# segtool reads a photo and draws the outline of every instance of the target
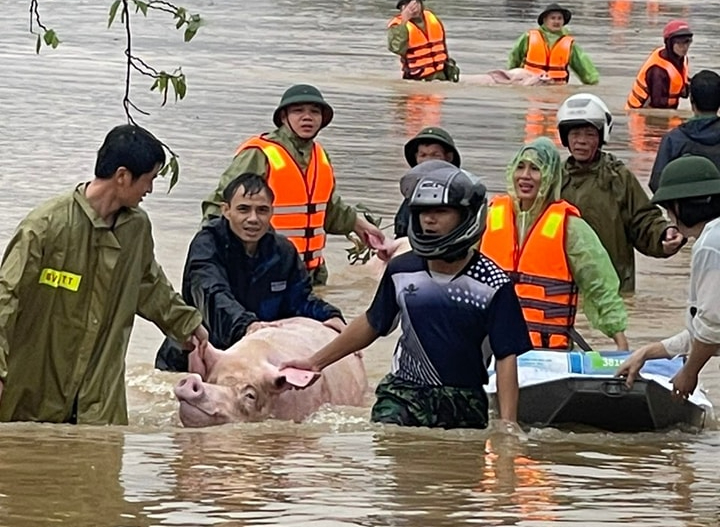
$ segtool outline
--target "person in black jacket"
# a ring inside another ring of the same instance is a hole
[[[292,243],[283,236],[270,230],[270,221],[273,211],[274,194],[264,178],[257,174],[246,173],[239,176],[223,190],[222,216],[209,221],[195,236],[190,245],[183,274],[182,293],[185,302],[199,310],[210,333],[209,341],[217,348],[226,349],[249,333],[274,321],[297,316],[315,319],[340,332],[345,325],[341,311],[313,294],[310,278]],[[188,371],[188,354],[175,342],[166,338],[156,355],[155,368],[168,371]]]
[[[649,186],[653,193],[657,191],[662,171],[669,162],[686,154],[700,155],[710,159],[720,170],[720,118],[718,114],[720,107],[720,75],[710,70],[702,70],[693,76],[690,82],[690,100],[694,116],[683,124],[665,134],[660,143],[649,181]]]

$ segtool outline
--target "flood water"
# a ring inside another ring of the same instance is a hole
[[[263,525],[362,526],[491,525],[585,525],[711,526],[719,524],[717,455],[720,435],[714,422],[699,435],[680,431],[633,435],[535,430],[509,435],[494,424],[486,431],[446,431],[376,426],[368,423],[370,399],[366,408],[324,410],[300,425],[277,422],[196,430],[179,428],[172,390],[176,375],[153,371],[152,361],[163,336],[151,324],[138,320],[127,359],[131,425],[127,427],[82,427],[17,424],[0,425],[0,526],[73,525]],[[207,24],[189,45],[159,12],[148,21],[133,17],[135,51],[156,67],[169,70],[181,64],[188,77],[188,97],[161,109],[147,79],[134,75],[133,100],[152,115],[135,117],[181,155],[181,182],[168,196],[166,180],[143,203],[153,220],[157,257],[174,283],[179,284],[187,246],[200,221],[200,200],[213,189],[238,144],[252,134],[271,129],[271,113],[285,88],[298,81],[318,85],[335,109],[335,120],[319,137],[333,159],[340,192],[349,203],[362,203],[384,216],[387,226],[400,200],[398,180],[406,169],[401,145],[425,125],[443,125],[455,137],[466,168],[482,176],[493,193],[504,190],[504,166],[522,142],[543,133],[555,137],[554,114],[562,99],[583,89],[574,77],[569,86],[548,88],[482,87],[466,83],[410,83],[399,80],[398,59],[385,50],[385,23],[394,13],[394,1],[267,0],[260,2],[183,1],[182,5],[205,16]],[[106,31],[108,1],[39,2],[45,24],[56,29],[63,43],[36,56],[33,37],[27,34],[27,2],[0,0],[3,28],[0,38],[0,150],[5,160],[0,170],[0,248],[5,246],[19,220],[37,203],[92,177],[95,153],[108,129],[123,122],[123,32],[119,24]],[[598,66],[602,83],[588,90],[602,96],[616,116],[610,150],[622,158],[645,185],[661,134],[691,114],[686,100],[678,111],[625,115],[624,100],[642,60],[661,42],[662,25],[676,16],[688,19],[696,34],[690,52],[691,70],[716,67],[717,1],[577,1],[573,5],[572,33]],[[467,75],[505,67],[507,52],[519,34],[531,27],[546,3],[530,1],[451,0],[428,2],[445,24],[450,52]],[[633,348],[682,329],[690,249],[669,260],[639,259],[638,293],[627,299],[631,319],[628,335]],[[336,236],[329,244],[330,284],[319,292],[353,318],[369,304],[376,284],[368,272],[345,262],[346,241]],[[372,385],[388,370],[395,335],[377,342],[364,356]],[[720,382],[717,364],[711,363],[701,380],[719,404]],[[589,328],[582,316],[577,327],[600,349],[612,342]]]

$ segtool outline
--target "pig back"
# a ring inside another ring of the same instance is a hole
[[[288,390],[278,396],[271,412],[277,418],[284,419],[301,420],[324,404],[354,406],[360,406],[364,404],[368,386],[364,365],[360,354],[353,353],[326,368],[319,379],[311,386],[302,390]],[[300,357],[308,357],[336,338],[338,333],[315,320],[299,317],[279,321],[275,326],[264,328],[243,338],[236,346],[243,344],[246,351],[257,354],[257,360],[264,359],[275,365]]]

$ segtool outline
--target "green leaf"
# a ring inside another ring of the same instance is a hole
[[[177,183],[179,179],[180,169],[178,159],[174,154],[171,158],[169,163],[172,174],[168,190],[168,194]]]
[[[180,100],[184,99],[187,90],[187,86],[185,77],[186,76],[182,75],[177,78],[177,83],[175,87],[177,96]]]
[[[150,89],[152,91],[153,91],[158,87],[159,83],[159,79],[156,78]]]
[[[133,0],[136,6],[136,12],[141,11],[142,11],[143,15],[147,17],[147,13],[148,5],[147,3],[140,0]]]
[[[45,44],[49,46],[52,43],[55,33],[53,29],[48,29],[50,30],[45,31],[43,37]]]
[[[197,32],[204,23],[204,22],[200,15],[195,14],[192,15],[187,23],[187,27],[184,34],[184,41],[189,42],[195,36]]]
[[[184,34],[184,42],[190,42],[197,32],[197,28],[193,28],[190,23],[188,26],[185,31]]]
[[[175,100],[177,103],[178,97],[178,78],[173,76],[172,78],[171,76],[171,81],[175,95]]]
[[[115,0],[111,6],[109,11],[109,15],[108,28],[112,25],[113,22],[121,2],[121,0]]]
[[[37,35],[36,48],[36,54],[39,54],[42,43],[42,39],[40,34]]]
[[[57,36],[58,35],[54,34],[51,43],[52,48],[55,49],[59,45],[60,41]]]

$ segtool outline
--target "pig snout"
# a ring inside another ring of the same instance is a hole
[[[174,394],[179,401],[186,401],[190,403],[196,402],[202,399],[205,394],[204,384],[201,377],[197,374],[191,374],[180,380],[176,385],[174,389]]]

